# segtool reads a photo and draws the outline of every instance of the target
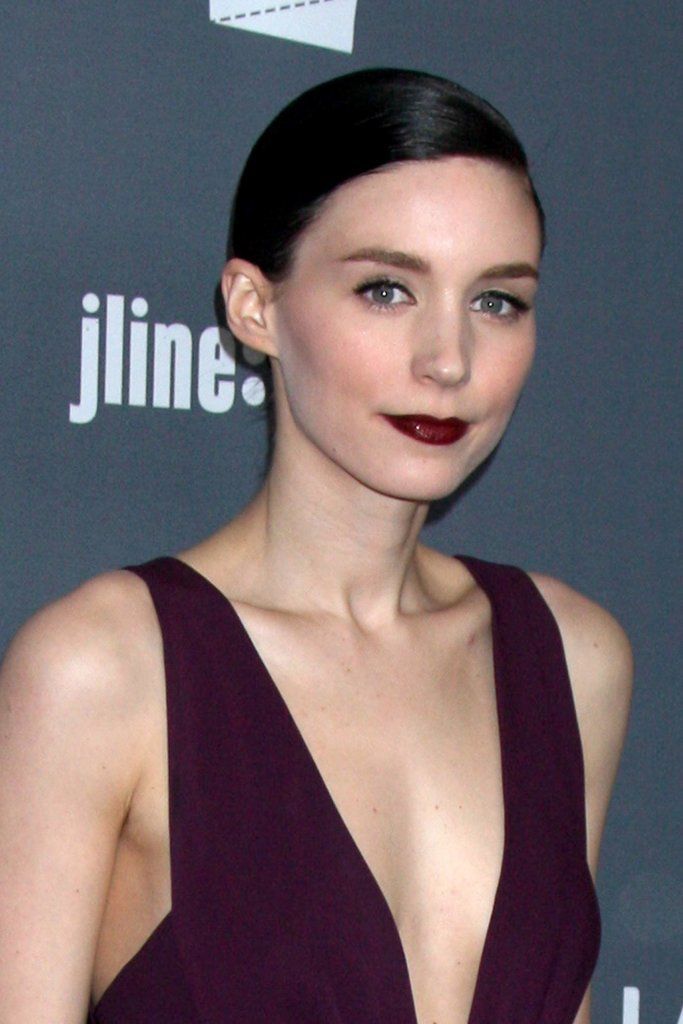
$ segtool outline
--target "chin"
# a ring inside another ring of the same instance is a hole
[[[446,479],[444,474],[413,473],[410,478],[396,474],[392,479],[386,476],[382,479],[364,481],[369,488],[381,494],[398,500],[423,504],[427,504],[445,499],[454,494],[469,475],[469,473],[455,475],[450,473]]]
[[[379,493],[396,499],[423,504],[442,501],[455,494],[472,475],[490,459],[500,442],[500,435],[488,439],[487,443],[475,445],[468,451],[461,451],[454,459],[438,460],[433,462],[420,460],[415,462],[403,459],[393,463],[387,458],[385,465],[378,472],[379,466],[372,467],[365,478],[357,477],[364,484]]]

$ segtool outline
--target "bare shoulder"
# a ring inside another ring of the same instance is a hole
[[[72,592],[41,609],[19,630],[8,649],[4,665],[5,675],[18,672],[22,677],[27,669],[37,679],[46,671],[52,677],[58,673],[65,687],[86,685],[95,688],[101,686],[104,675],[113,679],[118,673],[123,683],[125,674],[117,670],[124,669],[134,657],[154,642],[157,630],[151,599],[143,582],[133,574],[125,571],[114,571],[91,579]]]
[[[149,694],[145,681],[151,674],[142,670],[152,664],[160,642],[151,600],[144,584],[130,572],[117,571],[94,578],[35,614],[19,631],[9,647],[0,672],[0,712],[4,722],[22,730],[29,727],[38,730],[59,724],[65,736],[85,736],[78,731],[87,725],[89,735],[104,733],[114,722],[118,728],[132,722],[142,711]]]
[[[598,849],[609,801],[626,735],[633,686],[633,658],[631,644],[622,626],[610,612],[589,598],[557,579],[537,573],[529,573],[532,579],[552,612],[560,630],[571,683],[584,754],[589,840],[589,857],[593,870],[597,867]]]
[[[566,656],[578,700],[590,702],[591,693],[596,700],[603,695],[627,705],[630,697],[632,680],[632,650],[628,636],[616,618],[602,606],[556,578],[536,573],[529,573],[531,577],[556,619],[561,633]]]
[[[38,612],[19,632],[8,650],[0,675],[0,876],[0,1003],[13,1021],[74,1021],[85,1019],[96,948],[119,838],[139,783],[144,779],[159,709],[160,640],[151,601],[140,579],[124,571],[100,576]]]

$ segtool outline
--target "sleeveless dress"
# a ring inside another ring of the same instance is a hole
[[[131,569],[147,583],[159,618],[164,646],[167,695],[172,909],[91,1010],[89,1024],[418,1024],[401,938],[385,898],[340,815],[295,722],[232,605],[205,577],[175,558],[162,558]],[[574,704],[558,626],[532,580],[518,568],[458,556],[491,602],[495,680],[502,767],[505,833],[502,867],[467,1024],[573,1024],[596,962],[600,938],[600,914],[586,856],[583,758]]]

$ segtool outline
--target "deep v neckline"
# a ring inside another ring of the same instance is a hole
[[[186,570],[195,581],[208,589],[220,600],[253,664],[257,677],[284,718],[291,743],[299,751],[313,778],[337,833],[375,897],[377,912],[384,920],[393,939],[410,1002],[408,1013],[410,1024],[419,1024],[406,953],[396,921],[385,894],[340,811],[296,720],[256,644],[230,598],[198,570],[180,558],[168,555],[168,561],[174,563],[181,571]],[[487,963],[492,961],[492,950],[500,914],[501,900],[510,852],[509,784],[504,737],[503,698],[503,679],[504,665],[500,654],[497,612],[495,597],[472,570],[470,556],[456,555],[456,559],[463,565],[475,583],[486,594],[491,612],[492,654],[501,772],[501,782],[504,812],[504,835],[502,859],[491,913],[484,941],[468,1017],[467,1024],[478,1024],[475,1017],[478,995],[487,971]]]

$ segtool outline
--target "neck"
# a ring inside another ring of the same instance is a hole
[[[404,612],[425,607],[425,596],[421,581],[417,542],[428,508],[427,504],[399,499],[376,493],[325,460],[314,457],[315,466],[299,450],[295,453],[276,448],[273,464],[263,489],[238,520],[242,543],[237,547],[249,552],[249,585],[256,591],[267,593],[274,603],[291,609],[327,612],[352,618],[357,623],[370,629]]]

